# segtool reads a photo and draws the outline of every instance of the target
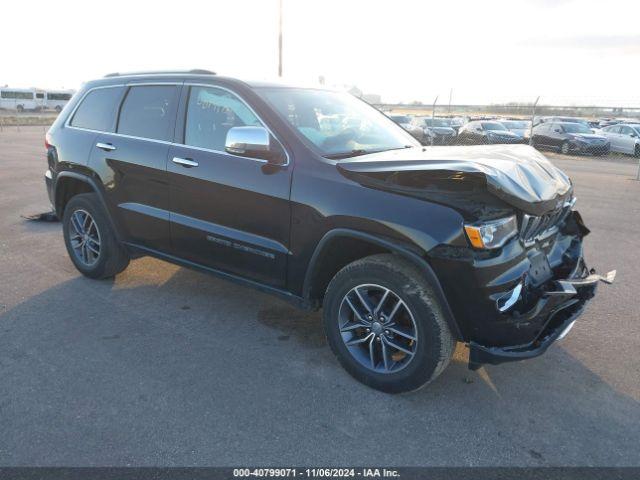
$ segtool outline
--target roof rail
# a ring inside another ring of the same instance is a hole
[[[216,75],[216,72],[204,69],[192,69],[190,70],[178,70],[156,71],[149,71],[127,72],[122,73],[116,72],[105,75],[105,78],[125,76],[139,75],[158,74],[185,74],[208,75]]]

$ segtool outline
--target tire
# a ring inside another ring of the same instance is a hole
[[[16,109],[18,113],[23,113],[24,111],[24,107],[22,105],[18,105]]]
[[[323,319],[325,332],[330,347],[345,370],[361,383],[390,394],[416,390],[433,381],[448,365],[456,345],[443,313],[443,309],[432,289],[416,266],[398,256],[390,254],[380,254],[358,260],[348,265],[337,273],[328,286],[323,304]],[[370,321],[364,320],[366,312],[377,316]],[[377,313],[375,307],[383,296],[382,308]],[[381,313],[387,320],[375,321]],[[358,320],[354,308],[358,310],[362,323]],[[369,309],[365,308],[360,298],[368,303]],[[396,349],[392,345],[401,346],[406,350]],[[384,289],[389,291],[385,298]]]
[[[636,145],[634,151],[634,155],[636,158],[640,158],[640,145]]]
[[[77,269],[84,275],[90,278],[99,279],[110,278],[121,272],[128,266],[130,258],[126,250],[117,240],[110,221],[96,193],[85,193],[76,195],[70,199],[64,210],[62,223],[64,239],[69,256]]]
[[[57,105],[54,110],[59,114],[61,112],[62,108],[60,105]]]
[[[568,155],[570,152],[570,147],[569,142],[565,141],[561,144],[559,152],[565,155]]]

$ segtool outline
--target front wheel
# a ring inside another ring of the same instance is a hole
[[[397,393],[415,390],[426,385],[437,377],[449,363],[456,344],[445,319],[442,307],[431,287],[416,267],[402,258],[392,254],[382,254],[368,257],[351,263],[338,272],[329,285],[323,302],[323,321],[328,342],[342,366],[356,379],[373,388],[390,393]]]
[[[560,151],[561,154],[568,155],[570,152],[570,147],[569,142],[565,141],[561,144]]]
[[[636,145],[635,148],[634,152],[634,156],[637,158],[640,158],[640,145]]]

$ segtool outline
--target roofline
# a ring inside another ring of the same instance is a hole
[[[135,76],[167,75],[216,75],[216,72],[204,69],[191,69],[189,70],[183,70],[149,71],[127,72],[122,73],[118,72],[110,73],[104,76],[104,78],[124,77]]]

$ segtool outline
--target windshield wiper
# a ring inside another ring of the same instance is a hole
[[[364,155],[370,153],[375,153],[362,149],[355,149],[350,151],[331,154],[325,155],[325,158],[332,159],[343,159],[357,156]]]
[[[410,145],[403,145],[405,146],[385,149],[372,150],[356,149],[352,150],[348,152],[343,152],[325,155],[323,157],[330,159],[344,159],[357,156],[368,154],[377,153],[394,150],[404,149],[413,147]]]

